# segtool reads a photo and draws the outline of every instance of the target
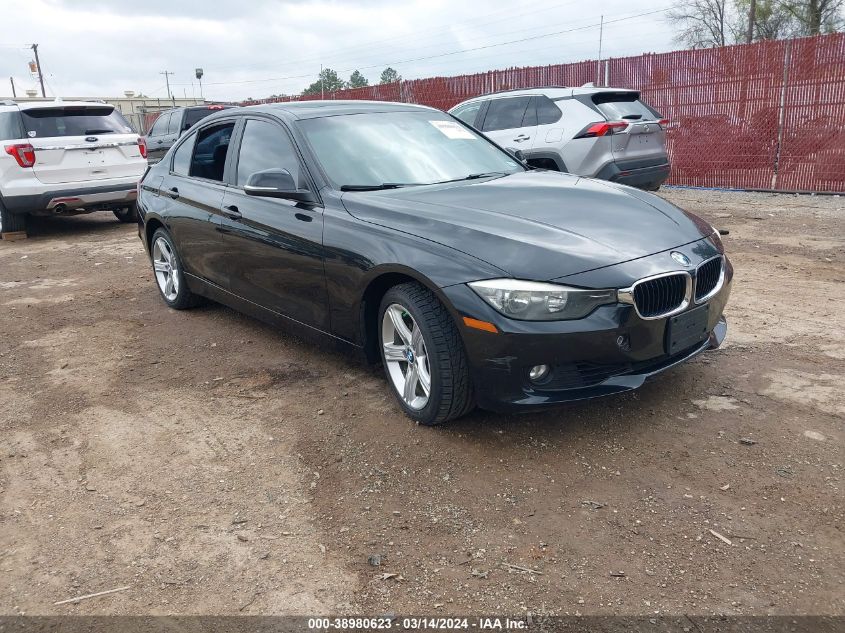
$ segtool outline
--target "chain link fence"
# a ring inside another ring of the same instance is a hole
[[[536,67],[514,68],[460,76],[419,79],[327,93],[324,98],[382,100],[423,104],[445,110],[466,99],[501,90],[546,86],[578,86],[588,83],[638,89],[645,100],[671,120],[666,136],[673,169],[667,184],[759,190],[821,192],[845,192],[845,34],[837,33],[801,39],[757,42],[753,44]],[[322,98],[318,96],[266,99],[262,103]]]

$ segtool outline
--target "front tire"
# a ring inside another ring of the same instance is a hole
[[[195,307],[200,302],[200,298],[192,293],[186,283],[180,258],[170,235],[164,228],[158,228],[153,235],[150,249],[154,275],[161,297],[169,307],[179,310]]]
[[[429,425],[441,424],[466,414],[475,407],[467,357],[458,329],[448,311],[432,292],[418,283],[411,282],[395,286],[386,293],[380,305],[378,326],[380,350],[388,380],[400,405],[408,416],[421,424]]]

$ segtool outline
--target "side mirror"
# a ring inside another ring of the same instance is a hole
[[[316,198],[311,191],[297,188],[293,177],[287,169],[268,169],[251,174],[244,186],[244,192],[248,195],[259,197],[268,197],[293,200],[303,202],[316,202]]]
[[[519,149],[509,147],[504,149],[509,153],[521,163],[525,164],[526,160],[523,152]]]

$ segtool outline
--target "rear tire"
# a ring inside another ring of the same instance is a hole
[[[201,298],[191,292],[187,285],[183,271],[181,260],[171,237],[165,229],[159,227],[153,235],[150,249],[154,275],[158,289],[163,300],[169,307],[179,310],[188,309],[196,306],[201,302]]]
[[[138,215],[137,206],[133,204],[132,206],[125,208],[113,210],[113,213],[118,220],[122,223],[137,223],[138,219]]]
[[[380,305],[377,322],[379,347],[390,387],[407,416],[424,426],[441,424],[467,414],[475,407],[468,360],[459,332],[449,312],[432,292],[418,283],[410,282],[395,286],[387,291]],[[408,388],[410,373],[410,379],[418,383]]]
[[[0,233],[26,232],[28,218],[27,214],[14,214],[8,211],[0,200]]]

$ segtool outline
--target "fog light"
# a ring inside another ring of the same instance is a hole
[[[544,364],[532,367],[529,371],[529,377],[531,381],[536,382],[540,381],[548,375],[550,371],[550,367]]]

